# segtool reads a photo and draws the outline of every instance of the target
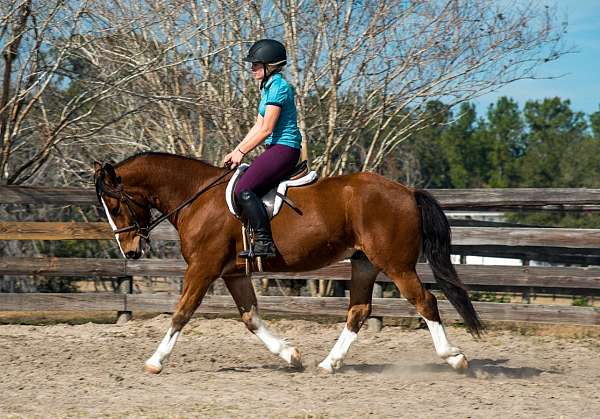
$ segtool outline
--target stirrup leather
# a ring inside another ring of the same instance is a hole
[[[250,233],[247,238],[244,239],[244,250],[238,254],[239,258],[250,260],[261,257],[268,258],[277,257],[277,251],[274,240],[257,239],[251,229],[246,227],[242,229],[242,232]]]
[[[263,255],[257,255],[254,251],[253,239],[251,237],[250,230],[243,223],[241,229],[243,241],[243,251],[238,254],[238,257],[244,260],[245,270],[246,276],[250,277],[255,270],[255,263],[257,272],[264,272],[263,268],[262,259]],[[274,252],[273,256],[276,256],[276,250],[273,242],[273,248]],[[265,257],[270,257],[270,255],[265,255]]]

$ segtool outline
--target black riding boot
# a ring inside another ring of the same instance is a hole
[[[254,245],[251,251],[244,251],[239,254],[240,257],[245,258],[259,257],[268,258],[276,256],[276,249],[272,237],[268,215],[264,206],[261,200],[254,192],[248,190],[241,193],[238,202],[242,209],[243,215],[247,220],[254,233]]]

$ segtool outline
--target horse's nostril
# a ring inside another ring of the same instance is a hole
[[[128,251],[126,254],[126,258],[133,259],[136,257],[136,252],[134,251]]]

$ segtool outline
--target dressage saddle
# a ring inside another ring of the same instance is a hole
[[[307,161],[302,161],[278,185],[270,190],[261,197],[263,204],[264,204],[270,219],[276,216],[279,212],[284,202],[289,205],[298,212],[302,213],[287,196],[287,191],[289,187],[295,187],[307,185],[313,183],[318,177],[317,172],[309,170]],[[226,189],[226,199],[229,211],[239,219],[242,219],[240,209],[234,196],[235,187],[241,176],[249,166],[248,164],[241,164],[236,171],[230,180]]]

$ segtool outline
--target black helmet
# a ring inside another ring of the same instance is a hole
[[[283,44],[275,40],[269,39],[263,39],[254,43],[248,52],[248,54],[243,60],[254,63],[273,64],[285,64],[287,59],[286,50]]]

